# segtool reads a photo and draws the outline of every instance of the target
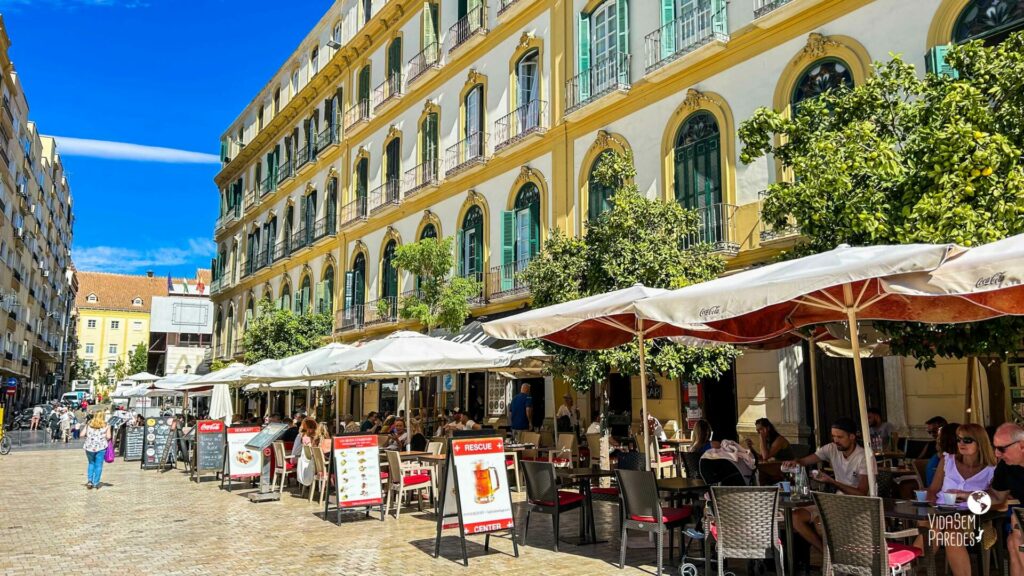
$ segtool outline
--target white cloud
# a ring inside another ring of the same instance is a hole
[[[69,156],[82,156],[111,159],[171,163],[219,163],[220,159],[217,155],[160,147],[109,141],[58,136],[54,136],[58,143],[58,149],[61,154]]]
[[[107,246],[84,247],[73,250],[72,257],[77,269],[82,270],[118,273],[134,273],[149,270],[167,268],[190,264],[201,266],[209,265],[207,261],[216,254],[216,244],[209,238],[188,239],[186,247],[161,247],[142,250],[130,248]]]
[[[107,7],[140,8],[148,7],[149,3],[144,0],[0,0],[0,9],[17,9],[22,7],[43,6],[72,9],[79,7]]]

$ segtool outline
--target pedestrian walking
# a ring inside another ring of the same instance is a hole
[[[60,420],[60,436],[64,443],[68,443],[71,436],[72,422],[73,416],[70,410],[65,409],[61,415]]]
[[[40,422],[43,415],[43,407],[38,405],[33,408],[33,413],[30,426],[30,430],[38,430],[39,428]]]
[[[88,423],[86,430],[86,438],[84,446],[88,462],[87,479],[86,489],[99,489],[104,461],[104,457],[111,435],[110,429],[106,422],[105,413],[97,411]]]

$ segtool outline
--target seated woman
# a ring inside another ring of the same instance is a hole
[[[955,494],[957,501],[962,502],[973,492],[987,490],[991,485],[996,463],[993,449],[986,431],[978,424],[969,423],[960,425],[956,430],[957,452],[944,454],[942,464],[936,471],[935,476],[927,491],[929,500],[934,501],[938,493]],[[965,547],[953,545],[960,540],[955,538],[944,539],[947,561],[954,576],[965,576],[971,574],[971,562]]]
[[[761,462],[793,460],[795,457],[789,441],[777,431],[771,421],[766,418],[761,418],[755,421],[755,425],[759,440],[756,446],[750,438],[745,441],[747,448],[753,451]]]
[[[944,455],[950,454],[954,455],[958,453],[957,442],[957,430],[961,424],[953,422],[942,426],[939,430],[936,439],[936,452],[929,460],[925,469],[925,477],[924,481],[926,487],[931,486],[937,470],[943,460]]]
[[[387,445],[385,447],[386,450],[405,450],[409,437],[408,433],[405,428],[405,421],[399,417],[394,423]]]
[[[293,443],[290,457],[296,458],[302,455],[302,449],[304,445],[309,445],[313,444],[313,440],[317,432],[318,427],[315,419],[311,417],[307,417],[301,423],[298,434],[296,436]]]
[[[705,419],[700,419],[695,424],[693,431],[692,442],[688,451],[702,455],[710,449],[716,449],[720,447],[720,442],[712,440],[713,432],[709,423]]]

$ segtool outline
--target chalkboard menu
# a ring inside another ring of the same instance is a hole
[[[156,468],[166,464],[175,462],[177,457],[176,448],[173,444],[174,417],[160,417],[158,418],[146,418],[144,428],[144,438],[142,468],[147,469]],[[161,458],[166,455],[167,461],[161,463]],[[169,441],[173,443],[168,446]]]
[[[221,421],[213,420],[199,421],[193,430],[196,434],[197,440],[195,446],[195,461],[194,470],[196,474],[206,470],[220,472],[223,468],[223,461],[225,446],[225,424]]]
[[[143,427],[139,426],[130,426],[125,428],[124,449],[124,461],[138,461],[142,460],[145,431]]]
[[[269,446],[283,434],[288,429],[288,424],[284,423],[273,423],[265,426],[260,433],[255,436],[246,443],[246,447],[258,450],[261,450]]]

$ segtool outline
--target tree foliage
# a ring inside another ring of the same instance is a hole
[[[332,319],[329,313],[308,313],[301,315],[289,309],[277,309],[269,299],[264,299],[259,303],[257,315],[250,320],[244,334],[245,354],[245,363],[250,364],[269,358],[278,359],[316,349],[322,345],[324,337],[330,335],[332,327]]]
[[[458,276],[453,273],[455,267],[454,246],[452,237],[442,239],[426,238],[414,243],[400,246],[395,250],[394,268],[409,272],[417,281],[418,287],[413,293],[403,298],[399,312],[401,318],[417,320],[430,333],[435,327],[441,327],[453,333],[458,332],[470,314],[470,299],[477,296],[480,290],[480,283],[472,279]]]
[[[769,154],[794,176],[789,181],[770,184],[763,206],[763,217],[774,226],[784,226],[791,217],[799,227],[805,242],[794,251],[799,254],[828,250],[840,244],[956,243],[970,247],[1024,232],[1024,170],[1021,163],[1024,139],[1024,38],[1018,33],[996,47],[985,47],[979,41],[951,48],[946,61],[957,71],[956,77],[930,74],[920,79],[914,68],[897,57],[875,65],[875,74],[861,85],[849,90],[827,92],[813,100],[801,102],[796,115],[760,108],[738,130],[744,145],[740,158],[746,163]],[[909,323],[880,323],[880,327],[891,335],[893,352],[914,356],[921,367],[934,366],[935,356],[1003,358],[1020,348],[1024,322],[1015,318],[954,326],[932,326]]]
[[[148,364],[148,351],[147,346],[144,342],[140,342],[130,351],[126,370],[128,375],[136,374],[147,370]]]
[[[699,218],[694,211],[684,209],[678,203],[646,199],[633,183],[635,171],[631,155],[612,152],[595,168],[594,177],[597,182],[612,188],[611,208],[589,223],[583,238],[571,237],[555,229],[539,254],[521,275],[532,293],[534,306],[541,307],[631,286],[637,282],[653,288],[677,288],[714,278],[724,270],[724,261],[705,244],[693,244],[687,240],[696,236]],[[601,382],[612,367],[626,374],[639,374],[638,348],[635,342],[605,351],[585,351],[570,349],[545,342],[531,343],[542,347],[554,357],[553,372],[579,390],[584,391]],[[730,346],[702,348],[684,346],[665,340],[646,341],[648,371],[670,377],[695,379],[715,378],[728,369],[737,352]]]

